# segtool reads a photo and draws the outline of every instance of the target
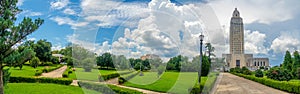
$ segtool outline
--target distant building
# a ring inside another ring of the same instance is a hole
[[[146,55],[139,57],[142,59],[140,60],[152,59],[159,58],[159,56],[154,54],[146,54]]]
[[[243,20],[240,16],[240,14],[236,7],[233,13],[230,24],[230,33],[229,37],[230,45],[230,54],[222,54],[222,57],[226,59],[225,61],[227,66],[230,68],[241,67],[239,68],[244,67],[244,66],[254,70],[259,68],[262,67],[268,68],[270,66],[268,58],[255,58],[254,59],[253,54],[245,54],[244,51],[244,29]]]
[[[52,54],[52,56],[57,57],[58,57],[59,61],[60,63],[61,61],[61,59],[65,56],[61,54]]]

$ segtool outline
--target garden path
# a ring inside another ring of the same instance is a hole
[[[39,77],[43,77],[54,78],[61,78],[62,76],[62,75],[67,68],[66,64],[65,66],[62,67],[53,71],[46,73],[41,73],[43,74]]]
[[[220,73],[221,77],[220,81],[217,85],[215,91],[213,91],[213,94],[288,94],[288,93],[269,87],[253,81],[239,77],[229,73]]]

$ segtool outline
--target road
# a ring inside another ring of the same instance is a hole
[[[250,80],[239,77],[229,73],[220,73],[221,78],[219,83],[217,83],[216,89],[214,94],[288,94],[288,93],[272,88],[261,84]]]
[[[62,76],[62,75],[67,68],[66,64],[65,66],[62,67],[53,71],[47,73],[43,73],[40,77],[44,77],[53,78],[61,78]]]

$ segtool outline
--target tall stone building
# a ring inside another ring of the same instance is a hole
[[[253,54],[245,54],[244,51],[244,27],[243,20],[240,15],[240,12],[239,12],[236,7],[232,15],[230,25],[229,43],[230,45],[230,54],[223,54],[222,57],[226,59],[226,65],[230,68],[241,67],[239,68],[244,67],[244,66],[254,70],[258,68],[263,67],[268,68],[269,66],[269,59],[267,58],[253,58]]]

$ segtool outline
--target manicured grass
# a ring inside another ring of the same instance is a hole
[[[33,83],[9,83],[8,86],[5,87],[5,94],[99,94],[101,93],[91,90],[83,89],[79,87],[71,86],[61,85],[55,84],[51,84]]]
[[[35,76],[36,70],[40,70],[45,68],[45,66],[38,66],[38,67],[34,69],[33,67],[29,66],[23,66],[22,70],[21,71],[18,67],[16,68],[11,67],[10,69],[11,75],[12,76],[19,76],[26,77],[24,76],[29,77]],[[54,66],[48,66],[46,67],[52,68],[56,67],[56,65],[52,65]],[[6,68],[8,68],[7,66]]]
[[[144,76],[140,76],[138,75],[127,82],[123,84],[126,86],[128,86],[146,89],[161,92],[166,92],[183,94],[188,93],[188,89],[192,88],[196,83],[197,81],[197,75],[199,75],[195,72],[180,72],[182,73],[176,72],[166,72],[159,78],[157,78],[157,73],[155,72],[144,72]],[[206,80],[207,80],[207,77],[201,77],[201,85],[204,85]]]
[[[70,74],[69,75],[68,79],[69,78],[81,80],[97,81],[98,81],[98,76],[101,75],[106,75],[115,73],[118,71],[112,70],[104,70],[92,69],[92,71],[90,72],[85,72],[83,68],[76,68],[75,71],[74,71]],[[119,73],[124,72],[126,71],[119,71]]]

